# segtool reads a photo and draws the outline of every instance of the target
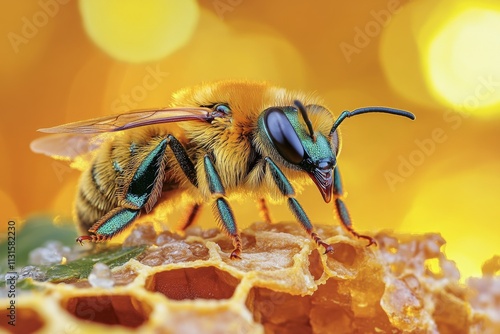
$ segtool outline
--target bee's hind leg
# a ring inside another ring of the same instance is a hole
[[[188,213],[183,219],[182,225],[181,223],[180,225],[180,231],[184,231],[194,223],[195,223],[199,216],[202,206],[202,204],[196,203],[192,205],[191,205],[190,209]]]
[[[333,192],[335,200],[335,210],[344,228],[357,238],[362,238],[368,240],[368,244],[367,247],[373,244],[377,244],[376,240],[370,236],[362,235],[358,233],[353,229],[352,224],[349,213],[346,206],[341,198],[343,194],[342,183],[338,167],[335,167],[334,172],[334,183]]]
[[[119,233],[124,229],[138,217],[140,213],[140,209],[134,209],[118,207],[109,212],[105,215],[89,229],[90,235],[77,237],[76,241],[83,245],[83,241],[87,240],[91,242],[102,242],[111,239],[115,235]]]
[[[219,224],[220,227],[231,237],[234,248],[230,256],[231,259],[241,259],[242,244],[241,240],[233,213],[226,199],[224,198],[225,194],[225,190],[222,184],[221,180],[209,155],[208,154],[204,156],[204,167],[209,189],[211,193],[215,198],[213,209],[214,215]]]
[[[276,164],[272,160],[272,159],[266,156],[265,160],[274,181],[281,193],[288,198],[288,204],[290,209],[296,218],[298,220],[309,235],[318,245],[325,248],[325,253],[333,253],[333,246],[326,243],[322,241],[320,237],[314,232],[314,228],[310,221],[305,212],[299,203],[294,197],[295,196],[295,192],[292,186],[286,177]]]
[[[261,217],[265,223],[266,222],[268,224],[272,224],[272,220],[270,216],[270,212],[265,199],[263,198],[259,198],[258,202],[258,206]]]
[[[143,209],[147,212],[151,211],[161,193],[164,177],[166,162],[166,150],[169,143],[168,138],[163,138],[159,137],[149,143],[150,150],[145,152],[141,159],[136,159],[137,163],[130,167],[132,172],[129,177],[123,180],[123,184],[118,191],[118,206],[108,212],[100,219],[88,230],[92,235],[80,236],[76,241],[82,243],[86,240],[93,242],[98,242],[108,240],[128,227],[140,214]]]

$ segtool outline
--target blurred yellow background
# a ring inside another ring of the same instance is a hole
[[[127,0],[101,1],[42,0],[4,3],[1,17],[0,107],[1,112],[0,153],[0,193],[2,232],[9,219],[23,220],[33,214],[46,213],[61,217],[71,217],[73,197],[79,174],[65,164],[31,152],[28,144],[40,135],[35,129],[134,109],[166,106],[172,91],[204,81],[232,78],[266,80],[287,88],[318,93],[338,115],[342,110],[371,105],[384,105],[412,111],[418,118],[413,122],[386,115],[367,115],[345,121],[342,126],[343,148],[339,163],[348,195],[346,201],[358,230],[375,232],[383,228],[412,233],[439,232],[447,239],[446,254],[458,264],[464,276],[479,275],[482,262],[500,251],[500,131],[500,3],[492,1],[379,0],[352,4],[329,1],[304,2],[252,0],[149,1]],[[311,184],[298,198],[315,223],[333,223],[332,206],[324,204],[316,187]],[[241,227],[255,220],[255,205],[234,203],[236,215]],[[274,220],[292,220],[286,205],[271,207]],[[203,210],[205,220],[211,221],[211,210]]]

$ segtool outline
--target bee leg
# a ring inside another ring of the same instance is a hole
[[[224,197],[225,195],[225,191],[220,178],[211,159],[207,153],[204,157],[204,168],[207,179],[210,192],[215,198],[213,209],[214,215],[220,226],[231,238],[234,248],[230,256],[231,259],[241,259],[240,254],[241,256],[242,245],[241,240],[233,213],[227,201]]]
[[[138,217],[140,213],[140,209],[134,209],[118,207],[109,212],[105,215],[89,229],[89,232],[93,234],[88,236],[80,236],[77,240],[81,245],[84,240],[89,240],[92,242],[99,242],[109,240],[115,235],[119,233]]]
[[[184,218],[184,221],[179,230],[184,231],[196,221],[199,216],[199,214],[201,210],[202,205],[197,203],[196,203],[192,205],[188,215]]]
[[[139,215],[141,210],[145,209],[148,213],[153,207],[161,193],[164,177],[166,162],[166,150],[168,142],[168,138],[158,138],[151,142],[151,150],[140,159],[136,166],[133,167],[135,170],[118,191],[118,195],[119,206],[113,209],[107,213],[92,226],[89,230],[92,235],[78,237],[77,241],[81,243],[85,240],[96,242],[107,240],[119,233],[132,223]]]
[[[302,207],[294,197],[295,196],[295,192],[292,186],[286,177],[279,168],[272,160],[272,159],[266,156],[265,160],[270,171],[273,179],[278,188],[282,194],[288,198],[288,204],[290,209],[296,218],[298,220],[309,235],[318,245],[325,248],[325,253],[333,253],[333,246],[326,243],[322,241],[320,237],[314,232],[314,228]]]
[[[169,146],[174,154],[177,161],[183,172],[190,182],[196,187],[198,187],[197,175],[195,166],[190,159],[185,149],[179,141],[172,135],[167,136]],[[191,208],[190,212],[185,219],[183,224],[181,226],[181,231],[184,231],[191,225],[195,222],[200,212],[201,204],[195,203]]]
[[[260,213],[261,217],[265,223],[272,224],[272,221],[270,215],[269,209],[264,198],[259,198],[258,202],[258,206]]]
[[[179,141],[172,135],[168,135],[167,138],[169,147],[171,148],[173,153],[181,168],[185,175],[192,184],[196,187],[198,187],[197,175],[196,170],[194,165],[190,159],[185,149]]]
[[[335,200],[335,204],[336,212],[344,228],[355,237],[365,239],[369,241],[367,247],[373,244],[377,244],[376,240],[370,236],[362,235],[354,231],[349,213],[346,206],[341,198],[343,195],[342,183],[338,167],[335,167],[334,172],[334,181],[333,192]]]

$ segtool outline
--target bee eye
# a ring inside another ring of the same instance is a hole
[[[286,115],[281,109],[275,108],[269,108],[264,115],[264,123],[270,138],[273,144],[279,153],[284,159],[293,164],[299,164],[303,159],[305,154],[304,149],[298,136]]]
[[[231,110],[228,105],[222,104],[218,104],[214,106],[214,111],[219,112],[221,112],[225,114],[229,114],[231,111]]]

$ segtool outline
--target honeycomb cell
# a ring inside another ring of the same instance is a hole
[[[30,308],[26,307],[22,307],[16,306],[15,322],[15,326],[9,325],[8,321],[10,321],[10,312],[7,308],[2,307],[0,311],[0,319],[3,319],[0,322],[0,329],[10,332],[15,333],[33,333],[43,328],[45,323],[42,316],[41,316],[34,310]]]
[[[334,250],[333,254],[329,257],[341,263],[345,266],[347,267],[351,267],[355,264],[354,263],[357,258],[357,252],[356,248],[351,245],[347,243],[335,243],[337,244],[333,244]]]
[[[357,275],[351,279],[337,279],[331,278],[324,284],[319,286],[317,291],[313,295],[312,299],[311,322],[315,333],[350,333],[354,332],[365,333],[370,333],[382,330],[389,332],[396,331],[397,328],[391,323],[385,311],[380,307],[380,301],[384,288],[384,283],[380,281],[380,271],[374,271],[369,267],[365,270],[359,270]]]
[[[297,296],[282,292],[278,292],[265,288],[253,287],[249,293],[246,302],[248,309],[253,313],[254,320],[264,325],[266,333],[312,333],[312,329],[309,320],[309,312],[311,308],[311,296]]]
[[[152,309],[149,305],[141,302],[135,298],[127,295],[100,295],[96,296],[84,296],[69,298],[62,305],[69,313],[82,320],[111,325],[118,325],[132,328],[136,328],[147,322],[150,313]]]
[[[153,275],[146,283],[146,289],[152,291],[160,292],[170,299],[178,300],[195,299],[230,299],[240,281],[228,273],[214,267],[200,267],[198,268],[186,268],[160,272]]]
[[[309,271],[316,281],[317,280],[321,277],[324,272],[323,267],[320,256],[318,250],[313,250],[309,256]]]
[[[372,263],[371,258],[370,250],[367,251],[364,244],[355,244],[350,240],[346,240],[332,243],[334,250],[333,254],[328,254],[326,261],[326,266],[325,270],[332,276],[345,279],[352,279],[357,275],[359,270]]]

